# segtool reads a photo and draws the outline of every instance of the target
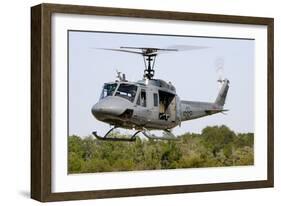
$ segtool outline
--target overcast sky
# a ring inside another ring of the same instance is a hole
[[[224,124],[236,132],[254,132],[254,40],[217,38],[168,36],[93,32],[69,31],[69,135],[75,134],[82,136],[90,135],[95,130],[103,134],[109,129],[108,125],[95,119],[91,113],[91,108],[99,99],[102,87],[105,82],[114,81],[116,76],[116,70],[120,71],[126,74],[127,79],[134,81],[141,79],[143,75],[144,63],[142,57],[138,55],[120,52],[116,52],[94,49],[95,48],[118,48],[122,46],[147,47],[154,47],[165,48],[178,45],[187,45],[207,47],[202,49],[169,53],[158,55],[155,66],[155,77],[167,81],[171,81],[176,88],[177,93],[182,100],[203,101],[208,101],[213,102],[217,96],[219,87],[217,80],[222,72],[222,77],[230,79],[230,87],[226,101],[225,108],[230,110],[226,115],[218,114],[184,122],[172,131],[176,134],[181,134],[187,132],[194,132],[198,133],[207,126]],[[217,67],[223,67],[223,73],[221,69]]]

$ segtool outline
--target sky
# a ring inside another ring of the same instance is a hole
[[[69,31],[69,36],[68,40],[69,46],[69,78],[69,97],[68,101],[69,121],[69,135],[89,136],[94,130],[104,135],[110,127],[109,125],[95,119],[91,112],[91,108],[99,99],[102,87],[105,82],[110,82],[116,79],[116,70],[126,74],[126,78],[131,81],[136,81],[142,79],[144,67],[143,57],[139,55],[98,49],[99,48],[108,48],[117,49],[122,46],[141,47],[150,47],[165,48],[183,46],[194,46],[205,47],[201,49],[166,53],[157,56],[155,67],[155,74],[154,78],[170,81],[176,88],[177,93],[181,100],[200,101],[214,102],[219,90],[218,77],[226,78],[230,80],[230,86],[226,101],[225,108],[230,110],[225,114],[217,114],[189,121],[182,122],[181,127],[174,128],[173,132],[177,135],[189,132],[200,133],[206,126],[225,125],[235,132],[254,132],[254,52],[255,40],[199,37],[158,35],[129,34],[125,33],[109,33],[89,31]]]

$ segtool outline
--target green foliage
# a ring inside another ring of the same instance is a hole
[[[253,149],[254,143],[254,133],[240,133],[236,134],[224,125],[219,127],[218,126],[208,127],[204,128],[201,134],[188,133],[181,135],[179,141],[143,140],[139,138],[134,142],[121,142],[99,141],[90,136],[82,138],[75,135],[69,136],[68,143],[68,169],[69,173],[85,173],[102,172],[121,171],[144,170],[166,169],[187,168],[212,167],[247,165],[254,165],[254,153]],[[115,132],[114,136],[124,137],[126,136]]]

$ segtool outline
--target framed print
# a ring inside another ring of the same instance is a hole
[[[41,4],[31,8],[31,197],[41,202],[132,196],[243,189],[273,187],[274,181],[273,156],[274,152],[273,131],[274,88],[273,77],[273,18],[268,18],[175,12],[50,4]]]

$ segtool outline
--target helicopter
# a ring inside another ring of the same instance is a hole
[[[91,114],[98,120],[106,123],[113,127],[103,136],[98,135],[96,131],[91,133],[99,140],[118,141],[136,141],[136,134],[142,133],[147,139],[172,140],[180,139],[172,133],[172,129],[177,126],[181,126],[182,122],[228,111],[224,107],[225,102],[230,83],[228,79],[219,80],[221,87],[217,96],[214,102],[185,101],[180,99],[176,92],[176,88],[169,82],[159,79],[154,78],[155,71],[154,66],[157,55],[168,52],[176,52],[181,50],[174,48],[165,48],[137,47],[120,47],[119,49],[103,48],[97,48],[99,49],[136,54],[143,56],[145,66],[143,79],[136,81],[130,81],[126,79],[126,75],[117,71],[117,78],[115,81],[104,83],[99,101],[91,107]],[[117,137],[111,137],[110,135],[116,128],[123,128],[135,131],[129,138]],[[153,130],[158,130],[163,131],[164,136],[157,136],[149,132]],[[194,46],[187,46],[188,50],[201,48]]]

